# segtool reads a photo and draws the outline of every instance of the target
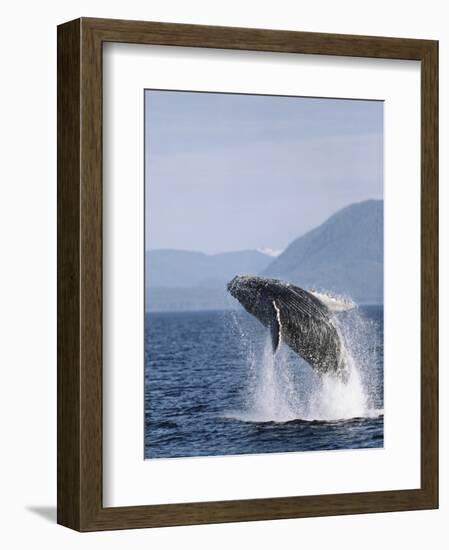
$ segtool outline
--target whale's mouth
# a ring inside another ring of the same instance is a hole
[[[244,275],[236,275],[227,285],[227,289],[231,296],[237,300],[250,314],[254,315],[267,327],[267,323],[261,317],[267,316],[264,312],[266,306],[269,302],[263,294],[261,290],[265,287],[260,283],[264,281],[259,277]]]
[[[249,293],[254,292],[256,288],[254,277],[242,275],[236,275],[227,285],[227,289],[230,294],[235,298],[239,300],[245,295]]]

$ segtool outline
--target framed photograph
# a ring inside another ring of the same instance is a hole
[[[438,45],[436,41],[82,18],[58,26],[58,523],[80,531],[150,527],[438,508],[438,187]]]

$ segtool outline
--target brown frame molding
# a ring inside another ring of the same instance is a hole
[[[82,18],[58,26],[58,464],[58,523],[80,531],[166,526],[426,509],[438,508],[438,41],[342,35],[269,30],[202,26],[151,22]],[[422,153],[421,212],[421,312],[421,489],[408,490],[274,498],[233,501],[104,508],[102,504],[102,45],[104,41],[150,44],[413,60],[421,60],[421,149]]]

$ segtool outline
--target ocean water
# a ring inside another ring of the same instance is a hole
[[[254,318],[243,311],[211,311],[147,314],[145,320],[145,459],[160,458],[291,452],[383,447],[383,306],[363,306],[337,315],[338,328],[344,340],[350,373],[346,383],[332,376],[319,377],[306,362],[284,345],[273,355],[267,330]]]

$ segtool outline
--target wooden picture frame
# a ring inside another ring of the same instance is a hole
[[[150,22],[82,18],[58,26],[58,420],[58,523],[80,531],[152,527],[381,512],[438,508],[438,129],[438,42],[429,40],[356,36],[239,28],[216,27]],[[325,55],[414,60],[421,61],[421,416],[421,489],[227,501],[104,508],[102,500],[102,46],[104,42],[117,42]]]

